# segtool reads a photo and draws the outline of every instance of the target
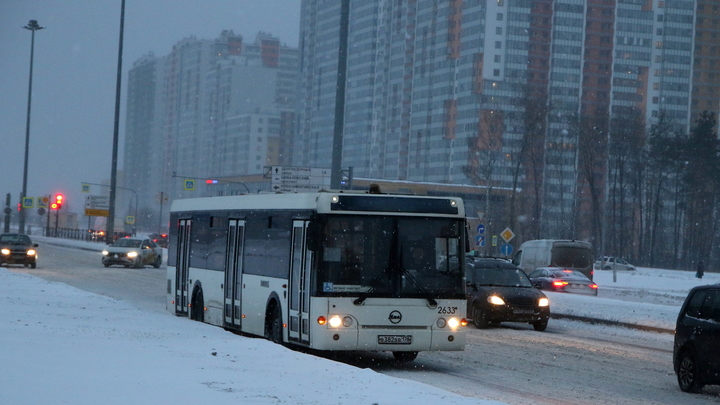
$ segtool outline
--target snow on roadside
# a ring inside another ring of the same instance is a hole
[[[0,404],[152,404],[175,403],[253,404],[386,404],[439,403],[452,405],[500,403],[467,398],[420,383],[396,378],[290,350],[265,340],[238,336],[216,327],[138,308],[128,303],[85,292],[69,286],[0,268],[0,361],[4,371],[0,377]]]

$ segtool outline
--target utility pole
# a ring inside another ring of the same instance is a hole
[[[334,119],[334,127],[332,156],[331,179],[330,188],[338,190],[341,188],[342,174],[342,159],[343,139],[345,100],[347,61],[348,34],[349,26],[349,0],[341,0],[341,7],[340,30],[338,61],[338,66],[336,90],[336,101]]]
[[[29,149],[30,123],[31,110],[32,88],[33,67],[34,51],[34,39],[35,31],[45,28],[39,26],[36,20],[30,20],[27,26],[22,27],[29,30],[32,32],[31,37],[30,73],[29,76],[28,95],[26,127],[24,163],[22,189],[20,200],[20,208],[19,217],[18,232],[22,234],[25,233],[25,209],[23,206],[24,199],[27,194],[27,179],[28,171]]]
[[[112,155],[109,210],[106,233],[106,241],[108,244],[114,241],[115,200],[116,194],[117,172],[118,149],[119,137],[120,104],[121,88],[122,66],[123,39],[124,29],[125,0],[121,0],[121,11],[119,37],[118,60],[116,83],[115,114],[112,150]]]

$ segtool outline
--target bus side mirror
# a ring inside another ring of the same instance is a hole
[[[313,251],[317,251],[320,246],[320,227],[316,221],[310,221],[307,228],[306,245],[308,250]]]

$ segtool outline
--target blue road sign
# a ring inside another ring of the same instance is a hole
[[[503,244],[501,247],[501,253],[506,256],[510,256],[512,254],[513,250],[513,249],[512,245],[508,244]]]
[[[476,246],[480,247],[484,247],[485,245],[485,237],[481,235],[477,235],[475,239],[476,241]]]
[[[486,231],[485,230],[484,224],[479,224],[477,227],[477,232],[478,234],[482,234]]]

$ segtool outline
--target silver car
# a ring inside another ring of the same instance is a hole
[[[162,263],[162,249],[152,240],[148,238],[121,238],[114,242],[102,251],[102,264],[106,267],[113,265],[122,265],[126,267],[131,267],[140,268],[146,265],[151,265],[155,268],[159,268]]]
[[[596,262],[596,267],[603,270],[611,270],[632,271],[637,270],[635,266],[627,262],[625,259],[618,257],[603,256],[600,261]]]

